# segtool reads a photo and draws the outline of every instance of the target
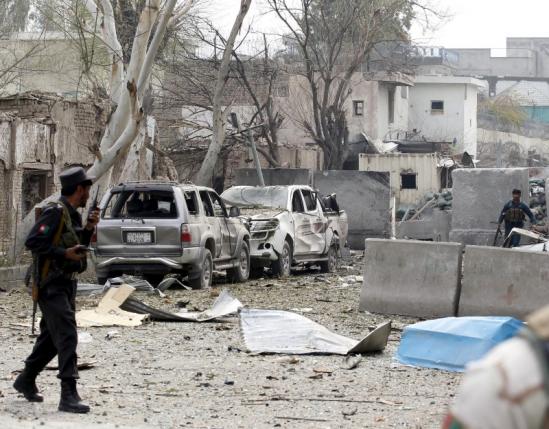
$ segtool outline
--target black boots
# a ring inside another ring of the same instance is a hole
[[[61,397],[58,409],[60,411],[75,413],[87,413],[90,411],[90,407],[82,403],[77,391],[76,386],[76,379],[62,379],[61,384]]]
[[[40,395],[35,382],[37,374],[32,373],[25,368],[19,375],[14,382],[13,386],[18,392],[23,394],[26,399],[31,402],[43,402],[44,399],[42,395]]]

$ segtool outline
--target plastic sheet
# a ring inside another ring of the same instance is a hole
[[[399,362],[408,365],[431,368],[435,368],[459,372],[463,371],[468,363],[480,359],[491,349],[498,344],[516,335],[519,330],[524,326],[523,322],[510,317],[450,317],[422,322],[408,326],[404,330],[396,357]]]
[[[277,310],[245,309],[240,310],[240,318],[241,330],[246,347],[253,353],[307,354],[334,354],[345,355],[355,353],[363,353],[380,351],[385,348],[391,328],[391,322],[387,322],[379,326],[361,341],[356,340],[333,333],[323,326],[305,317],[295,313]]]

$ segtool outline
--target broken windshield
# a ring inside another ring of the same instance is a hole
[[[288,191],[287,187],[279,186],[271,186],[269,187],[233,187],[225,191],[222,196],[226,203],[233,206],[244,207],[263,207],[283,209],[287,209]]]

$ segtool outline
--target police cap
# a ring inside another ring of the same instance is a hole
[[[87,175],[86,171],[81,167],[73,167],[61,172],[59,176],[62,188],[68,188],[72,186],[76,186],[80,184],[87,184],[91,185],[95,179],[95,177]]]

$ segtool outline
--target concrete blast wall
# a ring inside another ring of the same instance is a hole
[[[312,172],[308,169],[284,169],[264,169],[262,170],[265,183],[266,186],[287,185],[311,185],[312,181]],[[258,186],[259,184],[256,169],[237,169],[235,172],[235,177],[234,182],[236,186]]]
[[[549,279],[549,253],[540,253],[524,252],[515,250],[491,247],[467,246],[464,259],[462,288],[459,306],[459,316],[473,316],[513,316],[519,318],[523,318],[529,313],[549,303],[548,289]]]
[[[443,317],[456,315],[459,293],[463,245],[456,243],[438,243],[417,241],[366,239],[364,282],[361,293],[359,310],[380,313],[406,315],[418,317]]]
[[[453,201],[452,228],[450,234],[450,241],[476,245],[491,245],[493,240],[499,215],[504,204],[511,199],[511,191],[515,188],[520,189],[527,200],[529,190],[528,185],[529,172],[527,168],[499,169],[481,168],[479,169],[457,169],[452,172],[453,186]]]
[[[314,172],[313,179],[314,187],[323,195],[336,193],[339,206],[347,212],[349,223],[348,243],[352,249],[363,249],[365,237],[386,237],[389,230],[390,197],[390,182],[389,173],[382,173],[359,171],[335,170],[337,171],[320,171]]]

